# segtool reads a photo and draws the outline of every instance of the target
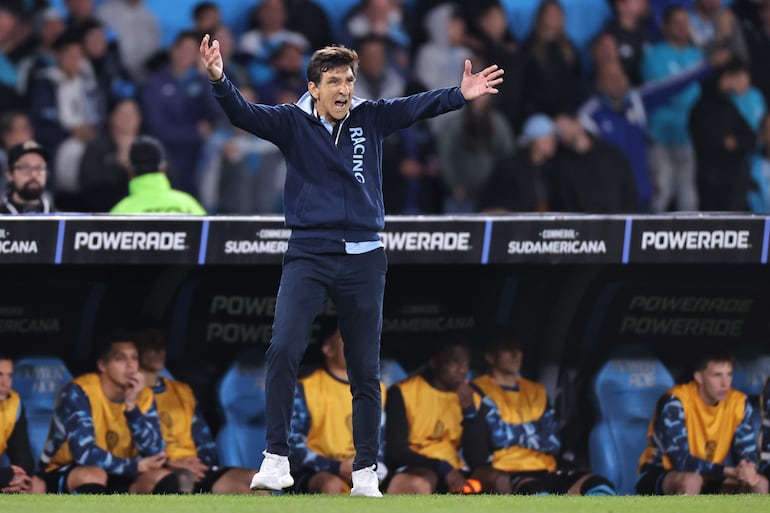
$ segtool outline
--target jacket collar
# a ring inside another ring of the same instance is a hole
[[[130,195],[138,194],[142,194],[148,191],[155,191],[155,192],[172,190],[169,180],[165,174],[160,172],[156,172],[136,176],[129,181],[129,191]]]
[[[311,117],[315,118],[313,113],[314,109],[314,102],[312,97],[309,92],[305,92],[295,105],[301,109],[304,112]],[[351,104],[351,112],[360,105],[364,103],[366,100],[357,97],[353,97]]]

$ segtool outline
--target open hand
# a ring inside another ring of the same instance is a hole
[[[500,92],[495,87],[503,82],[503,78],[504,70],[495,65],[491,65],[480,72],[475,74],[470,73],[472,69],[471,60],[465,59],[465,67],[460,87],[460,91],[466,100],[470,101],[481,96],[488,94],[497,94]]]

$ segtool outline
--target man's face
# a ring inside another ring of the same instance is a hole
[[[322,349],[322,351],[327,362],[330,366],[334,366],[340,368],[346,368],[346,363],[344,355],[344,342],[340,332],[338,329],[329,339],[325,340]]]
[[[154,348],[143,348],[140,355],[140,368],[149,372],[159,372],[165,368],[167,352],[165,348]]]
[[[732,364],[728,361],[724,362],[718,362],[710,361],[704,370],[694,372],[694,377],[697,384],[699,393],[704,402],[709,405],[713,406],[725,399],[726,396],[731,387],[733,370]]]
[[[80,71],[83,58],[83,50],[80,44],[68,44],[59,50],[57,55],[60,69],[68,76],[73,76],[79,73]]]
[[[690,40],[689,16],[686,10],[678,9],[672,13],[668,21],[665,25],[664,29],[666,37],[669,41],[678,45],[682,45],[687,44]]]
[[[515,375],[519,373],[521,369],[523,354],[521,350],[515,349],[502,348],[486,355],[487,362],[493,370],[506,375]]]
[[[67,0],[66,3],[69,12],[77,18],[80,19],[87,17],[91,15],[93,11],[93,0]]]
[[[43,192],[46,183],[47,175],[47,168],[46,163],[43,157],[36,153],[27,153],[17,160],[14,164],[13,168],[6,171],[6,176],[14,191],[23,199],[27,201],[34,201],[40,198]]]
[[[466,348],[459,346],[455,346],[443,351],[437,356],[433,364],[433,370],[435,379],[438,386],[446,390],[454,391],[465,381],[469,370],[469,355]]]
[[[372,41],[365,44],[361,47],[359,72],[364,75],[369,76],[380,76],[384,72],[386,64],[386,51],[385,46],[381,43]]]
[[[28,117],[23,114],[15,116],[11,124],[10,129],[7,133],[3,134],[3,142],[5,147],[9,148],[27,141],[34,139],[32,128]]]
[[[349,112],[354,92],[355,77],[352,70],[349,66],[342,66],[322,72],[320,84],[309,82],[308,89],[316,102],[316,108],[319,114],[329,121],[337,122],[345,118]]]
[[[174,68],[182,70],[186,70],[194,67],[197,65],[199,58],[199,51],[198,43],[193,39],[189,37],[184,37],[172,48],[171,55]]]
[[[12,385],[13,371],[13,362],[10,360],[0,359],[0,401],[7,399]]]
[[[619,64],[618,63],[608,64],[600,69],[597,85],[600,90],[615,100],[619,100],[624,98],[629,88],[629,82],[623,70]]]
[[[105,360],[99,360],[98,365],[99,371],[103,378],[117,386],[125,388],[129,383],[130,378],[134,376],[138,371],[138,353],[135,344],[129,341],[113,343],[110,351]]]

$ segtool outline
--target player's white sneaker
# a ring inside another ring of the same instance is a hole
[[[375,470],[375,464],[352,472],[352,488],[350,494],[351,496],[366,497],[380,498],[383,496],[379,489],[378,485],[379,483],[377,474]]]
[[[250,490],[257,490],[266,489],[278,491],[293,485],[294,481],[290,473],[290,467],[288,457],[274,454],[264,451],[264,458],[259,471],[253,477],[250,484]]]

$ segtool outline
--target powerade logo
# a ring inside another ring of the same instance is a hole
[[[541,240],[513,240],[508,242],[508,255],[549,255],[572,254],[607,254],[606,242],[602,240],[580,240],[578,231],[574,229],[545,229],[538,233]]]
[[[456,252],[463,252],[470,251],[472,248],[470,241],[471,236],[470,232],[384,232],[380,234],[386,250],[404,251],[408,252],[431,251]]]
[[[178,252],[187,251],[186,238],[187,232],[155,231],[144,232],[140,231],[120,231],[110,232],[106,231],[94,232],[79,231],[74,234],[74,250],[103,251],[147,251]]]
[[[10,255],[19,254],[23,255],[38,254],[38,245],[36,240],[9,240],[10,233],[5,229],[0,229],[0,254],[6,254]]]
[[[681,250],[689,251],[702,250],[720,250],[727,249],[748,250],[752,248],[749,242],[750,230],[682,230],[680,231],[642,231],[641,248],[644,252],[648,250],[658,251]]]
[[[252,240],[226,240],[224,244],[224,253],[229,255],[250,254],[282,254],[288,249],[288,240],[291,234],[291,230],[285,229],[263,229],[256,232],[256,239]]]

